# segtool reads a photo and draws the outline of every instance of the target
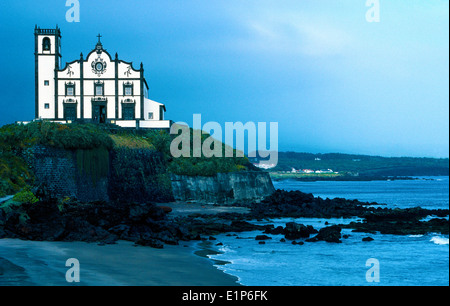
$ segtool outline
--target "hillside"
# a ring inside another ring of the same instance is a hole
[[[449,158],[426,158],[404,157],[387,157],[337,153],[323,154],[302,153],[292,152],[279,152],[278,159],[278,165],[270,171],[290,171],[293,169],[309,169],[314,170],[331,169],[335,172],[344,172],[350,175],[369,176],[428,176],[449,175]]]
[[[217,173],[235,172],[256,169],[246,157],[235,157],[231,158],[219,157],[187,157],[173,158],[170,152],[170,144],[177,135],[170,135],[167,131],[126,129],[111,125],[77,124],[61,124],[44,121],[36,121],[26,125],[12,124],[0,127],[0,197],[17,193],[18,191],[31,188],[34,184],[34,175],[32,170],[25,160],[30,153],[30,149],[38,145],[71,151],[76,153],[79,169],[87,169],[95,178],[104,173],[108,163],[108,157],[111,152],[117,152],[123,149],[133,149],[159,152],[163,157],[163,161],[167,168],[167,173],[192,176],[213,176]],[[203,134],[202,142],[210,136]],[[225,145],[221,144],[221,150],[225,151]],[[136,163],[137,171],[141,170]]]

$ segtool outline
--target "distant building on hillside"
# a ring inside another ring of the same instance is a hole
[[[317,170],[314,172],[320,174],[329,173],[334,173],[332,169],[327,169],[325,170]]]
[[[264,169],[266,170],[271,169],[276,167],[276,164],[272,164],[260,163],[253,163],[254,166],[260,168],[260,169]]]

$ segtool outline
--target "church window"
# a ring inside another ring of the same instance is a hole
[[[66,83],[66,96],[74,96],[75,94],[75,84],[73,83]]]
[[[50,38],[46,37],[43,40],[43,50],[46,51],[50,51],[51,41],[50,43]]]
[[[96,95],[103,95],[103,87],[98,85],[96,87]]]
[[[104,83],[96,82],[94,86],[95,90],[95,96],[103,96],[104,94]]]
[[[48,80],[44,80],[44,86],[49,86],[49,81]]]
[[[127,96],[132,96],[133,94],[133,84],[129,82],[123,84],[124,95]]]
[[[44,106],[45,109],[49,109],[50,108],[50,104],[49,103],[45,103]]]
[[[149,112],[148,115],[148,119],[153,119],[154,115],[153,117],[153,112]]]

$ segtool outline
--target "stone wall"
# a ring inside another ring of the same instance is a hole
[[[31,167],[35,175],[37,181],[37,185],[42,184],[48,185],[48,190],[54,194],[65,194],[73,197],[77,194],[75,181],[76,173],[76,168],[72,160],[72,154],[68,151],[60,149],[49,149],[43,146],[36,146],[32,148],[27,160]]]
[[[275,190],[268,172],[250,171],[241,171],[243,172],[224,173],[220,173],[212,177],[201,177],[172,175],[172,187],[175,200],[180,201],[193,201],[202,203],[217,204],[231,204],[250,201],[255,202],[261,201],[265,197],[271,195]]]
[[[170,177],[166,172],[166,168],[161,154],[152,150],[134,149],[123,149],[106,152],[91,150],[82,150],[74,151],[42,146],[34,146],[26,155],[26,159],[35,175],[36,185],[41,185],[54,196],[61,197],[72,197],[84,202],[101,201],[163,202],[173,201]],[[99,166],[106,163],[106,170]]]

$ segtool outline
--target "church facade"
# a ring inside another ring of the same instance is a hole
[[[117,53],[112,57],[103,47],[100,34],[98,37],[98,41],[94,49],[88,53],[85,58],[81,52],[80,58],[61,65],[61,32],[59,28],[51,29],[42,29],[36,26],[34,31],[35,39],[35,118],[64,123],[70,123],[74,121],[102,123],[111,123],[122,127],[137,128],[170,128],[171,121],[164,118],[165,108],[164,104],[153,101],[148,98],[148,85],[144,75],[144,70],[142,62],[137,70],[131,62],[120,60]]]

